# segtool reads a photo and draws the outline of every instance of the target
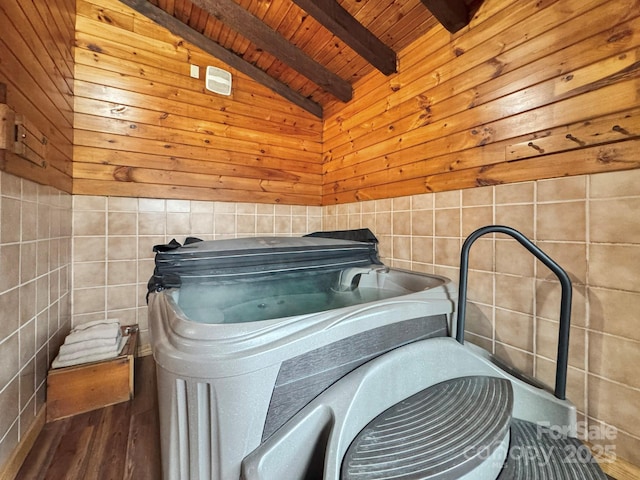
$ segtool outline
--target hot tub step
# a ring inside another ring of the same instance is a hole
[[[606,476],[602,471],[586,446],[577,439],[567,437],[548,428],[533,423],[518,419],[513,419],[511,425],[511,441],[507,460],[498,480],[606,480]]]
[[[345,455],[342,467],[341,480],[368,479],[446,479],[459,478],[479,468],[489,459],[496,464],[499,472],[506,453],[513,402],[512,386],[508,380],[483,376],[470,376],[449,380],[430,387],[389,408],[371,421],[352,442]]]

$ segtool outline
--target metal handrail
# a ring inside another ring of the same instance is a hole
[[[491,225],[480,228],[469,235],[463,244],[461,252],[456,339],[459,343],[464,344],[464,332],[466,312],[469,254],[470,246],[480,237],[489,233],[501,233],[509,235],[515,239],[554,273],[559,280],[562,288],[560,307],[559,332],[555,388],[555,396],[563,401],[566,397],[566,388],[570,323],[572,292],[571,281],[565,270],[561,267],[524,235],[518,231],[510,227],[499,225]]]

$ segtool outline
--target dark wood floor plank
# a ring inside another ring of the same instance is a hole
[[[101,417],[99,425],[97,425],[91,449],[88,453],[88,461],[84,476],[88,480],[119,480],[123,478],[129,430],[131,402],[125,402],[100,409]]]
[[[124,476],[124,480],[157,480],[162,477],[160,451],[160,439],[157,410],[148,410],[148,411],[135,415],[131,424]]]
[[[130,426],[124,477],[125,480],[156,480],[162,477],[161,470],[159,418],[156,388],[155,364],[152,360],[145,362],[136,362],[135,378],[140,379],[136,384],[135,398],[132,407],[132,414]]]
[[[135,370],[134,375],[135,381],[134,390],[135,396],[132,405],[132,415],[151,410],[157,410],[157,393],[155,364],[151,356],[145,357],[143,361],[136,361],[134,368]]]
[[[135,395],[133,400],[46,424],[17,475],[16,480],[32,480],[36,479],[55,480],[158,480],[162,478],[160,457],[159,428],[154,362],[152,356],[135,359]]]
[[[70,419],[69,427],[63,436],[62,436],[44,476],[48,480],[67,480],[84,478],[84,473],[86,469],[87,459],[87,454],[94,440],[95,430],[95,421],[92,415],[93,411]]]
[[[46,424],[37,439],[32,449],[26,457],[22,467],[16,476],[16,480],[28,480],[37,478],[41,478],[41,472],[45,472],[54,459],[54,456],[60,442],[67,430],[69,425],[69,419],[65,419],[54,423]]]

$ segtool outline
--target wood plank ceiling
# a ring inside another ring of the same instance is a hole
[[[347,102],[351,100],[353,83],[376,68],[387,76],[397,71],[396,53],[440,23],[452,33],[467,25],[477,0],[208,0],[119,0],[236,69],[262,83],[292,102],[321,118],[324,106],[336,101]]]

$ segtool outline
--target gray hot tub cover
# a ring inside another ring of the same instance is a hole
[[[149,293],[169,288],[179,288],[185,278],[197,280],[235,279],[313,270],[328,271],[375,264],[382,265],[378,255],[376,237],[367,229],[328,232],[317,232],[301,237],[260,237],[205,241],[188,236],[183,246],[174,239],[168,244],[153,246],[156,253],[154,273],[147,284]]]

